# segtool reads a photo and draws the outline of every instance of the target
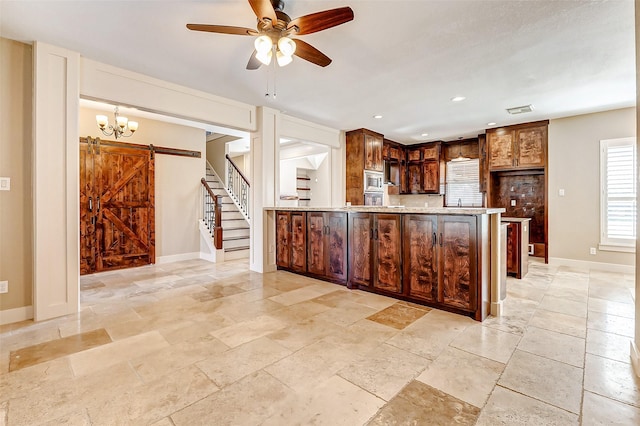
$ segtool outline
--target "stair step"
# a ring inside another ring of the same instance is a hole
[[[247,246],[241,246],[239,247],[225,248],[224,251],[227,252],[233,252],[243,250],[247,250],[251,247]]]
[[[242,240],[249,239],[249,236],[235,236],[233,237],[223,237],[223,241],[229,241]]]

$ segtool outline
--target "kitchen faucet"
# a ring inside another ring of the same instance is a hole
[[[460,197],[458,200],[457,206],[460,207],[462,206],[462,202]]]

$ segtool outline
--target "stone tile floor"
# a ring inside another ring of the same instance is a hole
[[[64,424],[245,425],[405,425],[454,424],[505,425],[640,424],[640,380],[634,376],[629,359],[629,343],[634,331],[634,276],[557,267],[532,262],[524,280],[509,279],[504,316],[479,323],[468,318],[280,271],[263,275],[248,271],[247,261],[234,261],[219,265],[197,260],[85,276],[81,280],[81,313],[39,323],[25,322],[0,327],[0,425]]]

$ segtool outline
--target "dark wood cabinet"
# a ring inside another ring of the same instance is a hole
[[[477,310],[476,216],[466,216],[405,215],[404,220],[403,242],[404,246],[404,281],[408,289],[407,294],[413,298],[471,312]]]
[[[421,145],[420,147],[407,149],[407,161],[406,166],[407,186],[406,191],[401,191],[404,193],[416,194],[417,193],[438,194],[440,191],[440,158],[441,144],[438,142]]]
[[[298,272],[306,272],[306,212],[282,211],[276,211],[276,263],[278,267]]]
[[[477,306],[476,299],[477,278],[476,249],[477,245],[476,238],[476,216],[440,216],[438,226],[438,243],[440,248],[439,265],[441,288],[441,300],[444,305],[467,311],[475,311]]]
[[[345,283],[347,276],[347,214],[339,212],[307,212],[307,221],[308,238],[307,247],[307,272],[332,281]]]
[[[530,241],[533,245],[533,256],[542,257],[548,262],[548,186],[547,167],[548,121],[541,121],[486,130],[486,164],[489,170],[484,172],[485,176],[488,207],[501,207],[506,209],[505,217],[530,218]]]
[[[506,233],[507,231],[506,256],[506,262],[507,274],[511,275],[519,279],[525,276],[528,272],[529,227],[529,219],[503,217],[501,222],[507,224]]]
[[[371,272],[372,268],[371,260],[372,246],[371,246],[373,230],[373,215],[368,213],[350,213],[348,216],[348,247],[349,271],[348,288],[358,288],[359,285],[370,286],[372,276]]]
[[[383,194],[381,193],[364,193],[364,205],[367,206],[382,206],[383,204]]]
[[[437,243],[437,216],[431,215],[405,215],[403,226],[403,249],[404,267],[403,278],[410,297],[434,303],[438,302],[438,286]]]
[[[360,129],[346,132],[346,171],[345,175],[346,193],[346,201],[354,205],[364,205],[364,193],[365,189],[364,174],[365,169],[366,170],[384,173],[383,148],[383,135],[371,131],[366,129]]]
[[[533,123],[488,130],[486,134],[487,139],[488,161],[489,171],[501,170],[539,168],[546,166],[547,133],[547,122],[538,123]]]
[[[440,163],[437,161],[428,160],[423,162],[422,185],[422,191],[425,193],[438,194],[440,189],[440,182],[439,178],[440,172]]]
[[[407,162],[407,192],[412,194],[421,193],[422,191],[422,164],[419,162]]]
[[[402,293],[401,243],[401,216],[397,214],[375,214],[373,224],[373,259],[375,266],[373,269],[373,287],[380,290],[395,293]]]

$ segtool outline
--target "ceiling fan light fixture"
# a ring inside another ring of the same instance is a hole
[[[272,50],[269,50],[265,52],[258,52],[256,55],[256,59],[258,59],[261,63],[265,65],[269,65],[271,62],[273,54]]]
[[[292,56],[284,54],[280,51],[278,51],[276,55],[277,62],[280,67],[283,67],[291,63],[293,59]]]
[[[262,36],[257,37],[254,43],[255,50],[259,53],[263,53],[270,52],[272,48],[273,44],[271,38],[265,35],[260,35]]]
[[[296,47],[296,43],[291,39],[287,37],[281,37],[278,41],[278,50],[284,55],[290,57],[295,53]]]

